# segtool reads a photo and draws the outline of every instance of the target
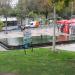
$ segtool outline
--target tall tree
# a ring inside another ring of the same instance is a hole
[[[23,16],[29,13],[30,12],[36,13],[39,14],[37,13],[44,14],[46,17],[46,19],[48,15],[51,11],[52,13],[53,7],[53,5],[55,2],[56,10],[58,13],[61,13],[61,10],[63,13],[63,7],[65,10],[65,6],[66,7],[70,4],[68,3],[72,0],[19,0],[18,7],[18,11],[22,12],[21,15],[23,12]]]
[[[9,14],[9,10],[11,9],[10,4],[10,0],[0,0],[0,15],[5,15]]]
[[[68,15],[68,13],[70,9],[68,8],[69,4],[71,1],[72,0],[58,0],[58,2],[56,4],[56,10],[59,15],[63,17],[66,15]]]
[[[28,6],[28,0],[19,0],[17,7],[16,11],[17,10],[18,17],[22,17],[22,18],[26,16],[28,9],[27,4]]]
[[[38,8],[39,12],[44,14],[46,18],[47,18],[52,6],[52,4],[51,0],[37,0],[38,6]]]

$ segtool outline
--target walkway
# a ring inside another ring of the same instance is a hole
[[[75,51],[75,44],[69,44],[65,45],[60,45],[56,46],[56,49],[64,50],[71,51]]]
[[[0,51],[8,51],[6,49],[1,46],[0,47]]]

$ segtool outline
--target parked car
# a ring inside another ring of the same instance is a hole
[[[33,21],[29,22],[29,24],[26,24],[25,27],[39,27],[40,24],[39,21]]]

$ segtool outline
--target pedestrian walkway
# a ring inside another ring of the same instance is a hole
[[[56,47],[56,50],[60,49],[59,50],[71,51],[75,51],[75,44],[69,44],[63,45],[64,44],[60,45],[56,45],[55,49]],[[47,48],[52,49],[54,47],[50,46],[46,46],[44,47],[40,47],[43,48]]]
[[[75,44],[68,44],[64,45],[60,45],[56,46],[56,49],[64,50],[71,51],[75,51]]]
[[[0,51],[8,51],[6,49],[1,46],[0,47]]]

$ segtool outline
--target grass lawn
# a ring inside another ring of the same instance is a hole
[[[25,55],[23,50],[16,50],[5,52],[0,52],[0,73],[6,73],[10,72],[13,73],[17,73],[17,75],[75,75],[75,54],[74,52],[60,51],[60,53],[53,53],[52,50],[51,52],[49,48],[34,48],[34,52],[31,52],[31,50],[27,50],[27,54]]]

